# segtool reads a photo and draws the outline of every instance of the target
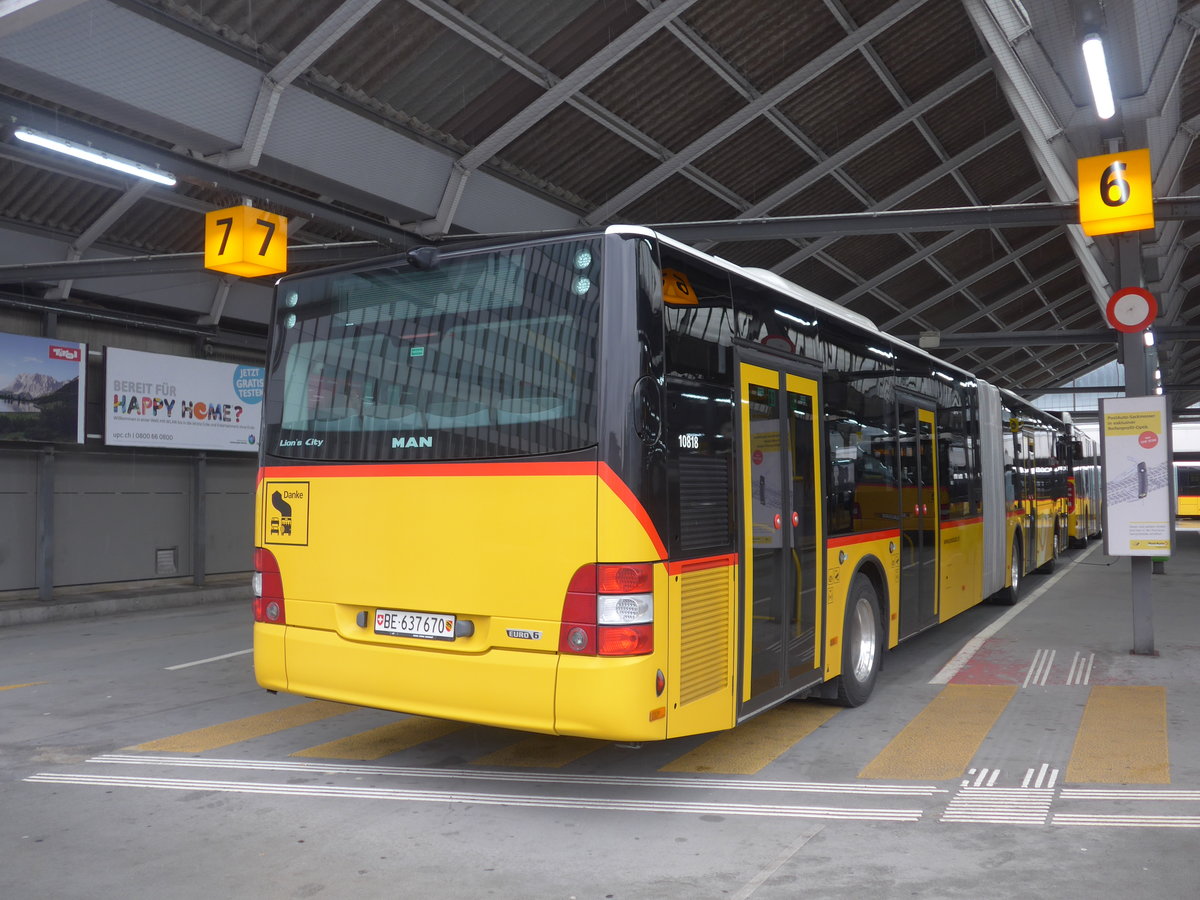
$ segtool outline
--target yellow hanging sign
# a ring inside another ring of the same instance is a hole
[[[1079,208],[1080,222],[1086,235],[1098,235],[1141,230],[1154,228],[1153,203],[1150,152],[1147,148],[1120,153],[1079,159],[1077,165],[1079,193]]]
[[[245,277],[256,277],[284,272],[287,268],[287,221],[285,217],[248,206],[237,206],[207,213],[205,219],[205,268]]]
[[[662,273],[663,299],[669,305],[698,305],[698,299],[686,274],[675,269],[663,268]]]

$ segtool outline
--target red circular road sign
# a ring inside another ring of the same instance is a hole
[[[1157,304],[1151,292],[1141,288],[1124,288],[1117,291],[1110,297],[1106,309],[1107,320],[1115,329],[1127,333],[1142,331],[1149,327],[1157,315]]]

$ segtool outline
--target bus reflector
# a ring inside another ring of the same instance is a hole
[[[275,557],[268,549],[256,548],[254,552],[254,579],[255,597],[253,603],[254,622],[286,625],[286,615],[281,573]]]
[[[559,652],[580,655],[627,656],[653,653],[653,566],[648,563],[633,564],[589,564],[581,567],[570,580],[564,600],[560,631]]]

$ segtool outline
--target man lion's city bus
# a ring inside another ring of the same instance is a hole
[[[869,320],[765,271],[741,268],[641,227],[616,226],[591,233],[412,250],[404,256],[283,278],[273,314],[256,508],[254,664],[258,683],[267,689],[375,708],[545,733],[640,742],[725,729],[782,701],[813,696],[855,706],[868,700],[886,649],[995,595],[1012,603],[1027,572],[1051,567],[1068,538],[1065,425],[1015,397],[878,330]]]

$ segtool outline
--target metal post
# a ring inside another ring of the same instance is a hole
[[[37,581],[40,601],[49,603],[54,597],[54,505],[55,482],[54,463],[55,457],[53,448],[44,448],[39,457],[37,475],[38,479],[37,502]]]
[[[206,514],[207,510],[206,495],[207,486],[206,469],[206,455],[202,450],[194,460],[193,473],[192,532],[192,556],[193,584],[200,587],[205,583],[206,567]]]
[[[1131,556],[1130,560],[1131,568],[1131,596],[1133,627],[1133,655],[1156,655],[1154,644],[1152,578],[1153,560],[1149,557]],[[1146,347],[1143,333],[1121,333],[1125,373],[1126,397],[1148,396],[1150,392]],[[1118,236],[1118,286],[1123,287],[1142,287],[1141,247],[1137,234],[1127,233]]]

